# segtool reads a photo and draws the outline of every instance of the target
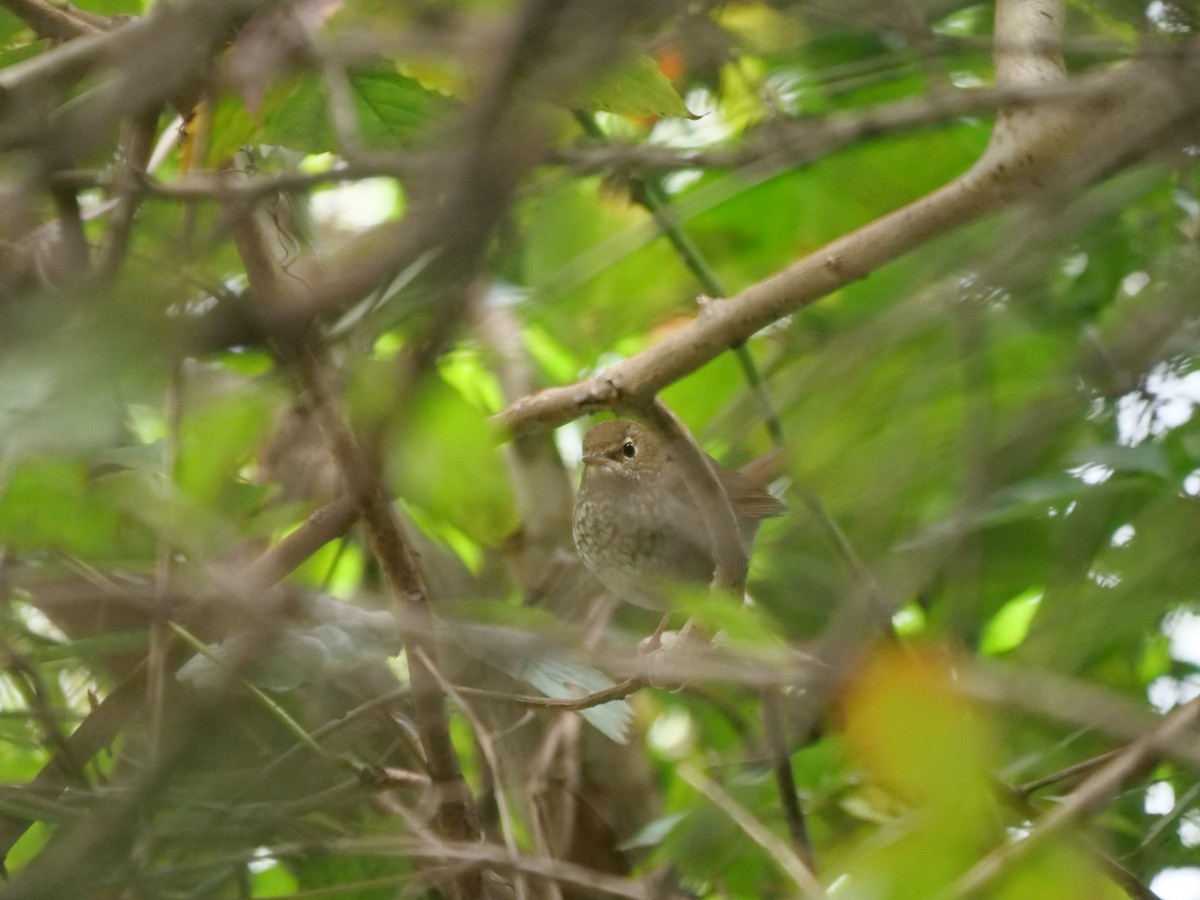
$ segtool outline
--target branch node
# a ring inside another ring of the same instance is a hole
[[[594,399],[599,402],[609,404],[616,402],[620,396],[621,392],[619,387],[611,377],[601,377],[597,379],[597,387],[593,394]]]
[[[697,297],[698,317],[699,321],[705,321],[711,318],[716,311],[721,299],[709,296],[705,294],[702,294]]]

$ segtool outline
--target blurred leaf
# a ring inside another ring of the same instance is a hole
[[[1075,457],[1078,464],[1085,466],[1100,466],[1118,471],[1148,474],[1166,480],[1172,479],[1172,472],[1167,460],[1162,446],[1157,443],[1145,442],[1134,446],[1123,446],[1119,445],[1091,447],[1079,452]]]
[[[634,835],[620,844],[620,849],[625,850],[657,847],[683,818],[685,814],[675,814],[657,819],[647,824]]]
[[[990,524],[998,524],[1015,519],[1045,515],[1050,509],[1065,507],[1066,503],[1084,489],[1078,478],[1065,474],[1045,477],[1037,477],[1015,483],[1007,486],[993,498],[984,521]]]
[[[181,492],[157,470],[130,470],[109,473],[97,480],[95,486],[96,495],[120,513],[127,523],[139,526],[148,540],[157,535],[187,555],[205,559],[234,542],[236,533],[230,522],[214,510]],[[261,498],[261,490],[245,486],[246,490]]]
[[[1113,880],[1106,876],[1079,850],[1065,847],[1056,847],[1036,854],[1009,869],[1008,877],[1001,880],[1000,887],[991,894],[999,900],[1018,900],[1032,896],[1087,897],[1099,900],[1119,900],[1128,896]]]
[[[27,43],[21,43],[0,47],[0,68],[11,66],[44,52],[49,46],[47,41],[34,40]],[[7,37],[20,37],[22,23],[17,20],[10,22],[6,19],[7,14],[0,9],[0,41],[6,40]],[[6,24],[10,24],[14,26],[13,30],[6,36],[4,29]]]
[[[931,649],[913,652],[887,648],[877,654],[857,676],[846,701],[847,739],[853,751],[881,786],[915,809],[898,819],[889,840],[866,852],[857,876],[882,896],[928,896],[946,887],[971,864],[984,837],[996,836],[994,802],[988,767],[994,752],[994,738],[987,723],[954,693],[950,660]]]
[[[780,630],[767,612],[754,605],[739,603],[737,599],[711,591],[704,587],[679,586],[673,598],[671,609],[683,613],[710,634],[719,635],[718,642],[732,647],[754,648],[754,652],[765,662],[773,651],[782,652],[784,648],[778,637]]]
[[[212,134],[208,152],[209,159],[218,162],[228,159],[238,148],[251,143],[277,145],[305,153],[313,154],[340,149],[328,108],[329,98],[321,79],[314,74],[270,87],[257,110],[248,110],[241,99],[232,95],[223,95],[213,114]],[[374,67],[351,71],[348,76],[353,106],[352,112],[365,144],[375,147],[410,143],[440,113],[449,107],[447,98],[388,67]]]
[[[993,751],[990,730],[953,691],[951,662],[932,649],[915,652],[890,650],[880,651],[858,675],[847,699],[848,739],[855,752],[881,782],[909,802],[945,810],[956,809],[956,830],[962,830],[961,840],[970,842],[972,831],[977,836],[989,818],[991,791],[986,765]]]
[[[478,351],[464,347],[447,352],[438,359],[438,372],[445,381],[458,390],[461,395],[481,412],[490,415],[503,409],[504,399],[499,382],[493,373],[486,368]]]
[[[426,381],[418,399],[410,431],[404,444],[402,458],[396,461],[405,499],[481,544],[494,546],[513,529],[515,523],[512,496],[500,454],[493,444],[492,431],[487,419],[458,392],[443,381]]]
[[[551,853],[605,872],[663,873],[661,892],[710,897],[789,897],[795,891],[760,841],[680,777],[682,765],[720,785],[764,830],[787,836],[772,742],[765,739],[758,688],[715,673],[679,688],[649,687],[578,717],[523,709],[502,694],[569,697],[603,688],[641,666],[636,641],[655,627],[653,611],[623,607],[606,621],[606,601],[573,556],[568,522],[541,520],[539,474],[564,482],[553,457],[532,461],[499,447],[492,417],[527,367],[538,386],[570,383],[663,342],[673,354],[687,336],[703,287],[654,217],[633,200],[631,179],[652,174],[669,200],[668,213],[725,290],[786,294],[780,275],[830,242],[930,194],[972,167],[989,142],[991,113],[928,120],[913,129],[878,128],[898,111],[992,83],[993,5],[963,1],[919,6],[914,25],[878,3],[693,5],[685,14],[623,27],[630,58],[557,104],[602,110],[612,147],[578,147],[579,131],[562,109],[542,109],[548,144],[486,146],[483,167],[460,183],[448,159],[474,123],[503,123],[513,105],[547,104],[522,92],[543,61],[570,72],[574,40],[506,0],[411,5],[386,0],[303,0],[296,11],[315,24],[334,14],[299,50],[285,28],[262,27],[248,68],[292,71],[270,85],[230,76],[229,39],[186,84],[236,83],[244,95],[214,94],[212,119],[191,122],[191,142],[209,133],[208,163],[237,162],[257,178],[347,166],[344,184],[293,189],[285,234],[271,235],[275,261],[330,312],[300,334],[268,335],[272,321],[249,288],[240,222],[251,207],[202,189],[211,174],[189,145],[157,162],[156,182],[139,194],[126,252],[105,275],[69,271],[61,238],[74,230],[73,193],[91,268],[122,232],[120,161],[111,138],[127,129],[119,80],[158,71],[137,47],[80,75],[65,65],[76,51],[36,40],[28,26],[0,9],[0,65],[43,61],[56,86],[38,95],[17,79],[4,106],[18,131],[0,160],[0,768],[9,804],[43,804],[7,861],[14,892],[53,896],[148,891],[165,897],[451,893],[452,860],[414,860],[393,844],[442,821],[418,774],[427,721],[384,604],[384,580],[366,529],[358,523],[301,561],[268,598],[225,583],[322,530],[305,517],[341,488],[318,423],[302,416],[292,432],[276,426],[280,410],[299,406],[288,337],[321,341],[356,437],[380,476],[427,587],[444,676],[487,693],[461,694],[472,715],[447,703],[449,737],[484,829],[503,823],[524,853]],[[1036,810],[1009,809],[998,779],[1020,785],[1069,768],[1113,748],[1112,722],[976,708],[958,693],[976,659],[1006,653],[1012,664],[1068,675],[1084,687],[1148,711],[1192,695],[1198,677],[1191,619],[1200,582],[1200,168],[1176,131],[1141,161],[1123,157],[1093,186],[1014,206],[912,251],[767,327],[746,344],[760,387],[731,352],[659,388],[717,458],[734,465],[766,450],[768,409],[777,411],[785,447],[790,513],[765,524],[751,560],[754,607],[700,588],[680,590],[674,626],[689,616],[733,660],[776,667],[780,723],[822,877],[831,895],[876,900],[936,897],[1077,789],[1071,780],[1030,798]],[[1164,870],[1194,866],[1194,777],[1181,763],[1157,762],[1079,826],[1148,885]],[[1064,35],[1068,80],[1102,76],[1117,85],[1141,34],[1153,48],[1185,49],[1200,27],[1186,3],[1074,3]],[[1115,896],[1116,883],[1080,848],[1077,834],[1009,858],[989,897]],[[217,661],[200,654],[158,690],[121,690],[129,665],[153,649],[141,671],[154,672],[155,636],[118,613],[164,611],[196,628]],[[526,359],[494,353],[485,319],[457,318],[446,291],[475,285],[504,305]],[[221,682],[223,666],[250,650],[253,676],[281,695],[205,696],[187,733],[195,685]],[[340,145],[326,68],[348,65],[348,110],[365,155]],[[451,199],[478,197],[486,251],[459,264],[445,249],[475,212]],[[642,169],[632,153],[747,156],[749,164]],[[397,255],[391,283],[372,291],[339,265],[375,253]],[[827,129],[856,139],[814,160],[789,161],[785,154]],[[401,156],[419,175],[388,178],[386,197],[354,175]],[[849,674],[833,692],[791,678],[802,661]],[[872,655],[874,617],[855,605],[869,594],[898,636]],[[172,778],[154,786],[138,776],[155,757],[161,727]],[[78,773],[61,752],[114,723]],[[144,13],[143,0],[82,0],[103,15]],[[111,137],[94,142],[38,140],[81,124]],[[315,459],[323,478],[292,477],[281,456]],[[361,222],[386,214],[405,230],[360,232]],[[475,732],[482,725],[500,757],[494,772]],[[571,461],[582,421],[557,434]],[[283,205],[267,197],[262,220],[283,226]],[[601,402],[638,403],[622,382]],[[59,769],[73,778],[62,794],[45,785]],[[361,245],[335,266],[326,248]],[[65,879],[62,890],[37,891],[36,878]],[[296,746],[317,731],[326,754]],[[125,788],[145,785],[129,818]],[[81,868],[69,848],[96,845]]]
[[[0,541],[13,549],[40,550],[51,548],[90,559],[118,559],[147,552],[153,544],[146,534],[134,529],[117,508],[106,500],[80,464],[51,458],[22,463],[10,477],[0,498]]]
[[[525,251],[522,258],[523,276],[539,303],[530,307],[531,324],[549,334],[568,352],[580,356],[576,372],[593,364],[601,353],[616,349],[616,343],[634,336],[637,349],[646,344],[641,332],[674,312],[693,312],[697,288],[681,262],[664,240],[654,240],[655,231],[647,213],[620,195],[604,194],[597,180],[587,179],[546,192],[524,207]]]
[[[623,63],[598,75],[572,99],[572,105],[636,117],[669,117],[694,118],[668,78],[660,72],[654,59],[642,56],[629,62]]]
[[[178,670],[176,677],[203,690],[216,690],[232,671],[244,672],[247,681],[270,691],[287,692],[306,684],[329,681],[342,674],[369,663],[380,663],[397,650],[393,617],[388,612],[373,613],[375,619],[352,627],[344,623],[322,623],[309,628],[283,628],[269,639],[254,633],[236,635],[195,655]]]
[[[190,407],[179,431],[177,457],[177,477],[180,487],[198,501],[216,507],[237,497],[237,492],[231,489],[242,477],[242,470],[252,458],[253,452],[265,443],[267,429],[280,400],[271,389],[239,382],[227,386],[214,395],[200,398]]]
[[[272,864],[259,864],[252,870],[251,881],[252,896],[259,898],[282,897],[290,896],[296,893],[299,887],[297,880],[283,864],[277,862]]]
[[[147,5],[143,0],[80,0],[77,4],[80,8],[101,15],[109,17],[128,16],[138,16],[146,11]]]
[[[980,653],[991,655],[1003,653],[1016,647],[1024,640],[1044,594],[1040,587],[1034,587],[1012,598],[988,621],[980,642]]]
[[[0,9],[0,41],[3,45],[0,49],[0,54],[6,54],[10,52],[20,50],[20,45],[12,46],[15,41],[24,34],[32,35],[23,21],[17,16],[6,10]],[[14,58],[13,62],[18,61]],[[12,64],[8,62],[4,64]]]

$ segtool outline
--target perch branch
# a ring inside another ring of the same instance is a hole
[[[658,391],[753,336],[759,329],[799,310],[939,236],[1005,208],[1084,186],[1123,162],[1148,154],[1200,107],[1200,42],[1192,41],[1171,59],[1148,56],[1081,80],[1087,88],[1076,99],[1009,123],[972,168],[945,186],[834,241],[818,251],[728,299],[706,302],[695,320],[669,334],[656,345],[575,384],[551,388],[518,400],[496,416],[496,423],[514,433],[555,426],[592,410],[642,405]]]

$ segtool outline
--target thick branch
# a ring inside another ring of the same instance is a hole
[[[395,604],[415,626],[417,636],[408,635],[408,658],[415,718],[437,802],[435,826],[440,837],[457,841],[473,841],[480,837],[473,806],[449,732],[447,712],[438,683],[426,660],[437,661],[437,650],[427,636],[432,631],[423,576],[393,514],[391,502],[352,429],[332,382],[333,366],[316,352],[310,341],[297,346],[286,343],[290,359],[304,387],[310,392],[317,418],[364,525],[374,557],[378,561]],[[285,299],[284,278],[270,256],[261,217],[253,213],[242,217],[235,230],[235,239],[257,301],[263,310],[276,310]],[[469,873],[457,881],[462,896],[479,896],[480,882],[476,873]]]
[[[33,145],[58,157],[58,167],[85,154],[102,142],[126,115],[190,95],[205,78],[213,50],[226,38],[228,26],[267,5],[273,0],[196,0],[187,4],[157,6],[152,14],[108,30],[87,34],[0,71],[0,150]],[[61,95],[89,71],[108,64],[117,71],[95,89],[87,102],[61,110]]]
[[[369,466],[330,382],[331,366],[308,350],[301,350],[298,366],[302,379],[312,395],[319,422],[363,519],[373,554],[379,563],[398,609],[402,609],[414,620],[420,633],[430,634],[427,594],[422,574],[392,512],[390,500]],[[468,790],[449,733],[447,716],[438,682],[426,660],[436,666],[436,649],[427,638],[410,637],[409,667],[417,723],[433,784],[440,792],[437,818],[439,835],[454,840],[471,840],[479,837]]]

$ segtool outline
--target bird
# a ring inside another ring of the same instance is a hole
[[[595,424],[583,439],[583,473],[573,512],[573,538],[584,564],[611,593],[635,605],[660,610],[666,609],[669,583],[710,583],[715,567],[713,544],[700,509],[688,485],[684,465],[672,457],[663,439],[651,429],[629,420],[615,419]],[[776,450],[735,471],[708,457],[733,508],[747,557],[761,520],[783,514],[787,507],[765,488],[779,469],[780,455]]]

